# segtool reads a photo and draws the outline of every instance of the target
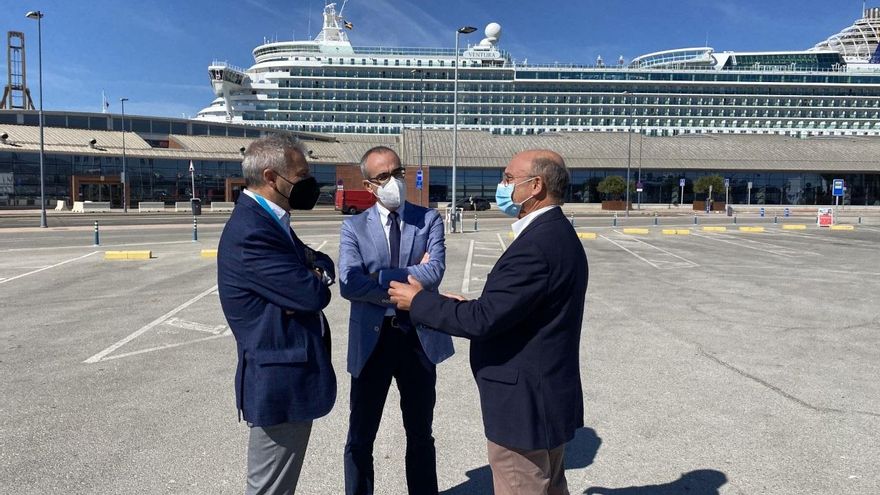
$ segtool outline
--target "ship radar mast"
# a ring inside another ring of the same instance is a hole
[[[330,3],[325,6],[323,13],[323,26],[321,31],[314,40],[315,42],[330,43],[349,43],[347,35],[344,31],[342,25],[343,20],[341,15],[341,11],[337,14],[336,9],[336,3]]]

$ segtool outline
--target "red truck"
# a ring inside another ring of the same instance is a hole
[[[336,191],[335,204],[335,210],[341,211],[344,214],[355,214],[363,211],[369,208],[376,202],[376,198],[371,192],[364,190],[349,190],[339,189]]]

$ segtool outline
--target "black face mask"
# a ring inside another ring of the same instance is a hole
[[[281,175],[277,176],[292,185],[289,195],[285,195],[276,189],[276,191],[287,199],[291,210],[310,210],[314,208],[320,194],[320,190],[315,177],[308,177],[297,182],[293,183]]]

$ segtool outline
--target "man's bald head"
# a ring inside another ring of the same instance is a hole
[[[546,188],[548,196],[552,198],[556,204],[563,204],[570,184],[570,176],[563,159],[561,155],[551,150],[535,149],[537,150],[527,150],[517,154],[514,158],[519,160],[528,161],[531,166],[531,175],[540,177]]]

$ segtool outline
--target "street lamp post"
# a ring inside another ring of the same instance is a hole
[[[419,172],[422,173],[423,167],[423,135],[424,113],[424,73],[422,69],[415,69],[411,72],[420,74],[420,111],[419,144]],[[423,188],[419,188],[419,204],[424,206],[423,199]]]
[[[47,228],[47,220],[45,194],[44,151],[44,126],[43,103],[42,80],[42,58],[41,35],[41,20],[44,15],[41,11],[30,11],[26,13],[26,17],[30,19],[36,19],[38,24],[38,65],[39,87],[39,121],[40,143],[39,161],[40,165],[40,199],[41,205],[40,228]]]
[[[640,121],[639,130],[640,134],[639,139],[638,169],[637,176],[637,198],[638,210],[641,210],[641,198],[643,187],[641,178],[642,160],[642,150],[644,129]]]
[[[628,145],[627,164],[626,185],[625,208],[625,216],[629,218],[630,204],[630,179],[631,175],[630,171],[631,167],[631,155],[632,148],[631,144],[632,138],[632,93],[628,91],[624,92],[625,98],[629,98],[628,111],[628,123],[629,127],[628,132]]]
[[[453,130],[452,170],[452,199],[451,203],[452,207],[452,218],[451,220],[453,233],[457,232],[457,221],[455,203],[456,205],[456,179],[457,157],[457,116],[458,94],[459,45],[459,40],[460,34],[469,34],[476,31],[476,27],[464,26],[456,30],[455,47],[454,87]]]
[[[121,181],[123,189],[122,192],[122,200],[124,213],[127,213],[128,206],[127,201],[127,188],[126,165],[126,151],[125,136],[126,132],[125,123],[125,116],[124,105],[128,98],[120,98],[121,105],[122,133],[122,168]]]

